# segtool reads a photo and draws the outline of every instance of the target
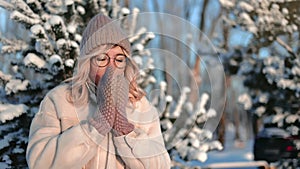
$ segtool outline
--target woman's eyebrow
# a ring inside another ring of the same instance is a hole
[[[122,52],[114,54],[117,56],[118,55],[122,55],[127,56],[123,53]]]

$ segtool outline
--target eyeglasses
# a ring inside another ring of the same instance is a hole
[[[103,54],[100,54],[92,58],[92,63],[97,66],[100,67],[105,67],[109,64],[110,60],[111,59],[115,60],[114,61],[115,66],[118,68],[124,68],[126,65],[127,59],[125,55],[121,54],[117,55],[115,58],[111,58],[105,53],[101,53]]]

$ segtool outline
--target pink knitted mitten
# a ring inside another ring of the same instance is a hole
[[[114,123],[115,117],[115,113],[116,109],[115,106],[115,102],[113,94],[116,93],[115,88],[116,90],[116,85],[115,81],[113,77],[114,73],[113,68],[109,67],[106,70],[105,74],[103,76],[100,80],[97,87],[97,101],[99,108],[97,112],[95,112],[94,116],[89,121],[91,125],[95,127],[100,134],[105,135],[112,129]]]
[[[113,126],[114,132],[116,136],[125,135],[129,133],[134,130],[134,125],[130,123],[129,122],[126,115],[126,107],[128,103],[129,97],[128,99],[129,89],[129,84],[127,80],[125,79],[124,75],[117,75],[116,78],[116,87],[117,87],[115,91],[117,92],[116,105],[116,111],[114,124]]]

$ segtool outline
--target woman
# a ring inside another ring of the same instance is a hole
[[[29,140],[26,155],[27,161],[30,168],[36,168],[71,169],[75,168],[98,169],[105,169],[109,168],[116,169],[124,168],[141,169],[148,168],[155,169],[170,168],[170,158],[165,148],[161,132],[158,114],[155,108],[149,104],[143,91],[137,86],[136,77],[138,70],[130,56],[130,44],[120,27],[109,18],[103,15],[99,14],[92,18],[84,32],[80,46],[80,56],[78,59],[77,70],[73,77],[63,84],[53,89],[46,95],[41,104],[38,112],[32,122],[30,129]]]

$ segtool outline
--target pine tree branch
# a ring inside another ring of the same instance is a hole
[[[24,113],[28,111],[29,107],[23,104],[0,104],[1,109],[0,114],[0,122],[4,123],[6,121],[14,119],[16,117],[18,117]]]
[[[22,0],[12,0],[13,7],[14,5],[16,8],[17,9],[23,13],[24,14],[34,19],[40,19],[39,15],[35,14],[27,4]]]
[[[290,53],[292,56],[296,57],[297,56],[293,51],[291,47],[284,42],[281,38],[277,37],[276,38],[276,42],[278,42],[278,44],[279,44],[287,50],[289,54]]]
[[[2,8],[6,9],[10,11],[14,10],[14,6],[10,3],[2,0],[0,0],[0,7],[4,7]]]
[[[129,35],[133,35],[136,30],[137,18],[137,17],[139,13],[140,12],[138,8],[134,8],[132,12],[132,21],[130,27],[131,28],[129,32]]]
[[[58,15],[66,13],[66,8],[64,2],[66,1],[51,1],[47,2],[46,0],[47,3],[45,5],[46,9],[52,14]]]
[[[121,8],[118,4],[117,0],[112,0],[112,12],[111,17],[113,18],[117,18],[118,13],[120,12]]]
[[[41,11],[42,9],[42,7],[41,2],[34,0],[30,2],[28,0],[27,3],[29,4],[33,4],[35,6],[35,10]]]
[[[21,40],[13,40],[4,38],[0,36],[0,42],[4,43],[3,44],[1,52],[2,54],[7,53],[16,53],[16,52],[24,50],[28,48],[28,47],[27,43]]]
[[[10,80],[11,78],[12,80],[12,75],[3,73],[0,69],[0,79],[6,82]]]
[[[107,4],[106,0],[100,0],[100,12],[104,14],[104,15],[108,15],[108,12],[106,8],[107,8]],[[94,6],[96,11],[97,10],[98,12],[99,7],[97,1],[95,0],[93,0]]]
[[[13,11],[11,14],[11,19],[15,20],[19,22],[27,24],[32,25],[40,23],[40,20],[38,19],[32,18],[25,15],[18,11]]]

